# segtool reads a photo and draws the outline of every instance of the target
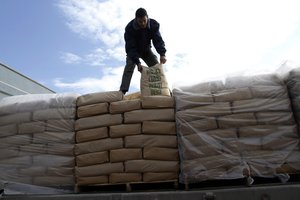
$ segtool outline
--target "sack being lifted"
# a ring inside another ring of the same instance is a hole
[[[171,96],[166,77],[164,73],[164,72],[162,64],[157,64],[151,67],[143,67],[141,78],[140,86],[141,90],[141,96],[151,96],[158,95],[167,96]]]

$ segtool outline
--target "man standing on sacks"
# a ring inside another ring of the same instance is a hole
[[[131,20],[127,25],[125,29],[124,40],[125,38],[125,48],[127,56],[126,59],[126,63],[123,74],[122,78],[122,82],[120,87],[120,91],[124,94],[128,91],[133,73],[136,65],[137,65],[139,71],[141,72],[144,66],[140,63],[140,58],[150,67],[158,64],[158,60],[156,56],[151,49],[151,40],[160,58],[160,63],[162,64],[166,63],[167,60],[165,55],[166,51],[165,44],[163,40],[159,30],[160,26],[157,21],[148,17],[147,11],[143,8],[136,9],[135,19]]]

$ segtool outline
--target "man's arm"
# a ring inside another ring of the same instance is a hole
[[[137,65],[139,73],[140,72],[142,72],[143,66],[140,61],[139,58],[139,54],[138,54],[136,41],[134,35],[128,31],[127,28],[124,35],[125,41],[125,45],[127,56],[132,59],[135,64]]]
[[[154,21],[153,28],[153,44],[156,50],[160,56],[160,63],[164,64],[166,61],[166,55],[165,57],[166,51],[165,44],[160,33],[159,28],[160,26],[158,22]]]
[[[126,52],[128,57],[131,58],[134,63],[138,65],[139,64],[141,63],[139,59],[139,57],[137,49],[137,45],[134,37],[130,32],[131,31],[125,30],[124,38],[125,40],[125,46]]]

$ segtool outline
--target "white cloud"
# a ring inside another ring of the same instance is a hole
[[[86,77],[74,82],[68,82],[65,80],[61,78],[56,78],[58,79],[53,80],[54,85],[59,88],[60,91],[63,92],[69,91],[70,92],[74,92],[82,94],[105,91],[118,91],[121,83],[122,73],[124,68],[122,65],[121,67],[107,68],[103,69],[103,73],[104,75],[100,78],[94,78]],[[140,79],[140,74],[136,69],[135,72],[132,78],[131,87],[131,92],[135,91],[138,87],[139,89]]]
[[[118,46],[120,47],[116,47],[115,49],[107,49],[106,54],[107,52],[107,54],[110,58],[115,59],[119,61],[125,61],[126,54],[123,46]]]
[[[80,63],[82,59],[81,57],[77,55],[72,53],[66,52],[67,53],[63,53],[61,57],[61,58],[65,63],[70,64],[76,64]]]
[[[128,7],[128,3],[123,1],[105,1],[87,0],[83,1],[75,0],[61,0],[58,5],[62,10],[65,14],[67,18],[69,27],[75,32],[86,38],[93,40],[98,40],[105,44],[108,47],[114,47],[119,44],[123,42],[123,27],[127,20],[129,20],[128,16],[127,9],[122,9]]]
[[[95,66],[99,66],[103,65],[106,58],[105,53],[101,48],[98,48],[94,50],[90,53],[86,55],[85,56],[85,62],[90,65]]]
[[[125,58],[125,53],[123,48],[116,48],[115,50],[111,49],[104,50],[100,48],[97,48],[92,50],[88,53],[84,55],[80,56],[74,53],[67,52],[63,53],[62,54],[61,58],[64,63],[69,64],[81,64],[81,63],[92,66],[102,66],[106,65],[106,63],[113,60],[122,62]]]
[[[134,16],[135,10],[139,7],[145,7],[150,17],[160,22],[162,35],[166,43],[168,61],[165,66],[167,77],[170,84],[199,82],[210,78],[227,76],[233,73],[242,72],[246,73],[250,69],[268,70],[277,67],[283,60],[298,56],[299,48],[299,43],[294,41],[299,41],[299,33],[300,12],[298,12],[299,4],[297,0],[258,0],[246,1],[232,0],[200,1],[189,0],[183,1],[175,0],[171,2],[156,0],[149,1],[143,0],[111,0],[105,1],[87,0],[83,1],[75,0],[63,0],[60,4],[68,19],[68,23],[72,30],[81,35],[92,40],[96,39],[105,45],[101,48],[109,58],[125,62],[124,43],[123,39],[124,27]],[[120,82],[122,69],[117,76],[108,76],[116,82]],[[105,62],[109,68],[109,59],[100,61]],[[137,86],[138,81],[134,79],[132,84]],[[90,60],[94,59],[96,57],[90,56]]]
[[[162,32],[166,39],[169,51],[168,56],[178,53],[182,53],[186,56],[185,63],[179,67],[168,72],[168,77],[172,79],[176,82],[184,82],[186,83],[200,81],[211,78],[226,76],[239,71],[246,72],[251,69],[264,67],[266,68],[277,67],[279,63],[274,64],[273,60],[279,60],[273,55],[273,51],[283,54],[286,49],[280,47],[288,42],[295,31],[300,20],[300,15],[296,8],[297,3],[294,1],[210,1],[208,2],[203,2],[198,6],[187,3],[179,9],[175,5],[171,12],[166,16],[170,16],[167,20],[163,17],[161,18]],[[176,17],[172,19],[175,13],[180,13],[180,11],[184,12],[179,16],[186,19],[178,21]],[[166,21],[173,21],[171,25]],[[175,26],[179,27],[178,30],[174,29]],[[167,28],[162,27],[167,24]]]

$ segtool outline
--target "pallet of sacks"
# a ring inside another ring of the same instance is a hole
[[[286,83],[289,94],[292,104],[292,106],[295,118],[298,125],[300,125],[300,64],[299,67],[289,70],[287,74],[284,78],[284,79]],[[299,126],[298,127],[299,129]]]
[[[72,188],[73,190],[75,183],[74,175],[75,159],[73,151],[75,143],[75,135],[74,126],[76,114],[76,100],[79,95],[73,94],[30,94],[21,96],[6,97],[0,101],[0,180],[6,183],[12,182],[37,186]]]
[[[288,73],[285,75],[284,80],[287,86],[287,89],[291,100],[292,106],[292,108],[297,125],[298,133],[299,137],[300,131],[300,65],[298,64],[299,65],[293,63],[285,62],[283,68],[289,68]],[[278,169],[284,172],[287,171],[292,171],[296,174],[300,174],[300,162],[299,164],[300,156],[300,146],[293,151],[293,153],[289,157],[286,163],[282,166]]]
[[[193,86],[174,89],[173,94],[176,100],[176,117],[181,171],[179,178],[180,182],[186,184],[199,182],[209,180],[214,180],[237,179],[247,177],[278,177],[285,181],[289,179],[289,174],[294,173],[299,171],[300,162],[299,147],[299,138],[286,86],[283,81],[273,74],[262,74],[264,75],[228,77],[225,82],[217,81],[202,83]]]
[[[118,91],[108,91],[110,92],[94,93],[79,96],[77,103],[77,112],[78,118],[75,123],[76,137],[76,168],[75,172],[76,178],[77,192],[80,192],[80,188],[84,186],[92,186],[111,185],[137,183],[149,183],[154,182],[177,181],[179,168],[179,161],[177,143],[177,139],[175,129],[174,98],[166,96],[151,96],[140,99],[124,98],[122,93]]]

